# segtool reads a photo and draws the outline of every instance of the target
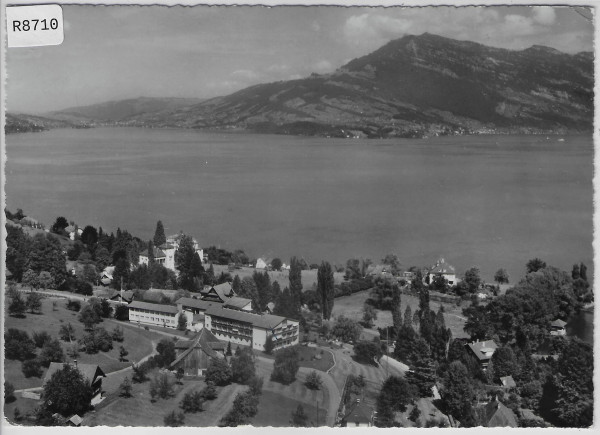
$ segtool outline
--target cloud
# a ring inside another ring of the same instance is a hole
[[[556,19],[556,13],[554,8],[546,6],[539,7],[532,7],[533,13],[533,20],[537,23],[544,25],[551,25],[555,23]]]
[[[253,81],[258,79],[259,77],[260,79],[260,74],[256,73],[255,71],[244,69],[240,70],[237,70],[232,73],[231,74],[232,77],[241,79],[249,81]]]

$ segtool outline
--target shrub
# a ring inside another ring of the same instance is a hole
[[[274,369],[271,375],[271,380],[279,382],[286,385],[291,383],[295,380],[297,372],[299,368],[299,355],[297,349],[294,347],[290,347],[277,351],[275,355]]]
[[[182,426],[184,423],[185,417],[183,413],[181,412],[175,412],[174,410],[170,412],[172,413],[167,414],[164,418],[164,422],[165,426],[171,427],[175,427]]]
[[[210,381],[208,381],[205,387],[202,391],[202,397],[206,400],[213,400],[217,398],[217,391],[214,383]]]
[[[46,331],[43,331],[39,332],[35,332],[32,334],[32,338],[34,342],[36,347],[41,348],[43,347],[45,343],[51,340],[51,336]]]
[[[201,392],[187,392],[180,403],[180,407],[184,413],[194,413],[198,412],[203,411],[203,396]]]
[[[217,358],[211,358],[211,359],[206,372],[205,378],[207,382],[211,382],[218,386],[223,386],[227,385],[231,382],[232,376],[232,372],[230,367],[227,362],[223,359]]]
[[[321,378],[318,373],[314,370],[307,376],[305,383],[305,384],[309,389],[314,390],[320,390],[322,385],[322,381]]]
[[[112,333],[112,340],[119,342],[123,342],[124,340],[124,338],[123,329],[118,326],[116,327],[115,327]]]
[[[35,377],[41,377],[43,371],[42,367],[40,363],[37,359],[32,359],[22,362],[22,372],[26,378]]]
[[[117,320],[124,321],[128,321],[129,319],[129,310],[127,306],[125,305],[120,305],[115,308],[114,317]]]
[[[70,299],[67,301],[66,308],[72,311],[76,311],[76,312],[80,311],[81,307],[81,303],[77,300],[72,300]]]
[[[65,358],[62,347],[58,339],[50,340],[50,341],[46,342],[40,354],[39,361],[42,366],[48,367],[51,362],[63,362]]]
[[[151,383],[150,387],[151,395],[154,390],[156,396],[163,399],[166,399],[173,396],[173,385],[170,380],[168,374],[163,373],[154,377]]]
[[[75,336],[74,329],[71,323],[69,323],[65,325],[61,325],[59,332],[60,339],[64,341],[71,341],[75,339]]]
[[[146,367],[144,364],[140,364],[142,365],[135,365],[132,367],[133,371],[132,379],[134,383],[142,383],[148,380]]]
[[[24,361],[35,357],[35,345],[33,341],[26,332],[18,329],[10,328],[4,333],[5,349],[5,356],[7,359]]]
[[[16,398],[14,394],[15,389],[13,385],[5,380],[4,385],[4,395],[5,403],[11,403],[16,400]]]
[[[132,393],[132,384],[128,377],[127,376],[119,386],[119,396],[122,397],[128,398],[132,396],[131,391]]]

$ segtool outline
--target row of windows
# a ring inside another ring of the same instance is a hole
[[[133,317],[141,319],[147,319],[151,321],[154,321],[166,323],[175,323],[175,320],[171,319],[162,319],[158,317],[154,317],[146,315],[134,314]]]
[[[169,313],[165,313],[153,310],[142,309],[134,308],[130,308],[130,313],[135,315],[137,313],[147,313],[157,315],[172,317],[175,317],[175,314]]]

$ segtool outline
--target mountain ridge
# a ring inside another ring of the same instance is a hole
[[[239,129],[256,132],[349,137],[419,137],[444,134],[588,132],[593,128],[593,53],[566,54],[552,48],[538,45],[521,50],[511,50],[486,46],[477,42],[456,40],[428,33],[420,35],[409,35],[390,41],[371,53],[351,60],[330,74],[316,74],[300,79],[259,84],[245,88],[231,94],[189,104],[155,107],[145,106],[146,110],[121,110],[122,115],[108,122],[113,125],[213,129]],[[98,113],[102,109],[95,105],[95,109],[77,108],[76,114],[67,110],[53,112],[50,116],[68,120],[65,116],[83,115],[78,121],[85,119],[86,110]]]

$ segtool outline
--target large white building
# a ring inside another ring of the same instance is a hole
[[[176,272],[177,272],[175,265],[175,253],[179,247],[181,238],[185,235],[181,232],[177,234],[168,236],[165,243],[158,247],[154,247],[154,260],[158,263],[163,265],[167,268]],[[149,253],[147,249],[139,254],[139,258],[138,260],[139,264],[149,265]],[[195,252],[199,255],[201,261],[204,261],[204,254],[203,250],[199,245],[197,239],[192,239]]]
[[[188,324],[192,324],[193,316],[191,313],[178,310],[176,306],[148,303],[146,302],[134,301],[128,305],[129,311],[129,322],[140,325],[151,325],[169,328],[177,328],[179,319],[179,316],[184,315]]]

